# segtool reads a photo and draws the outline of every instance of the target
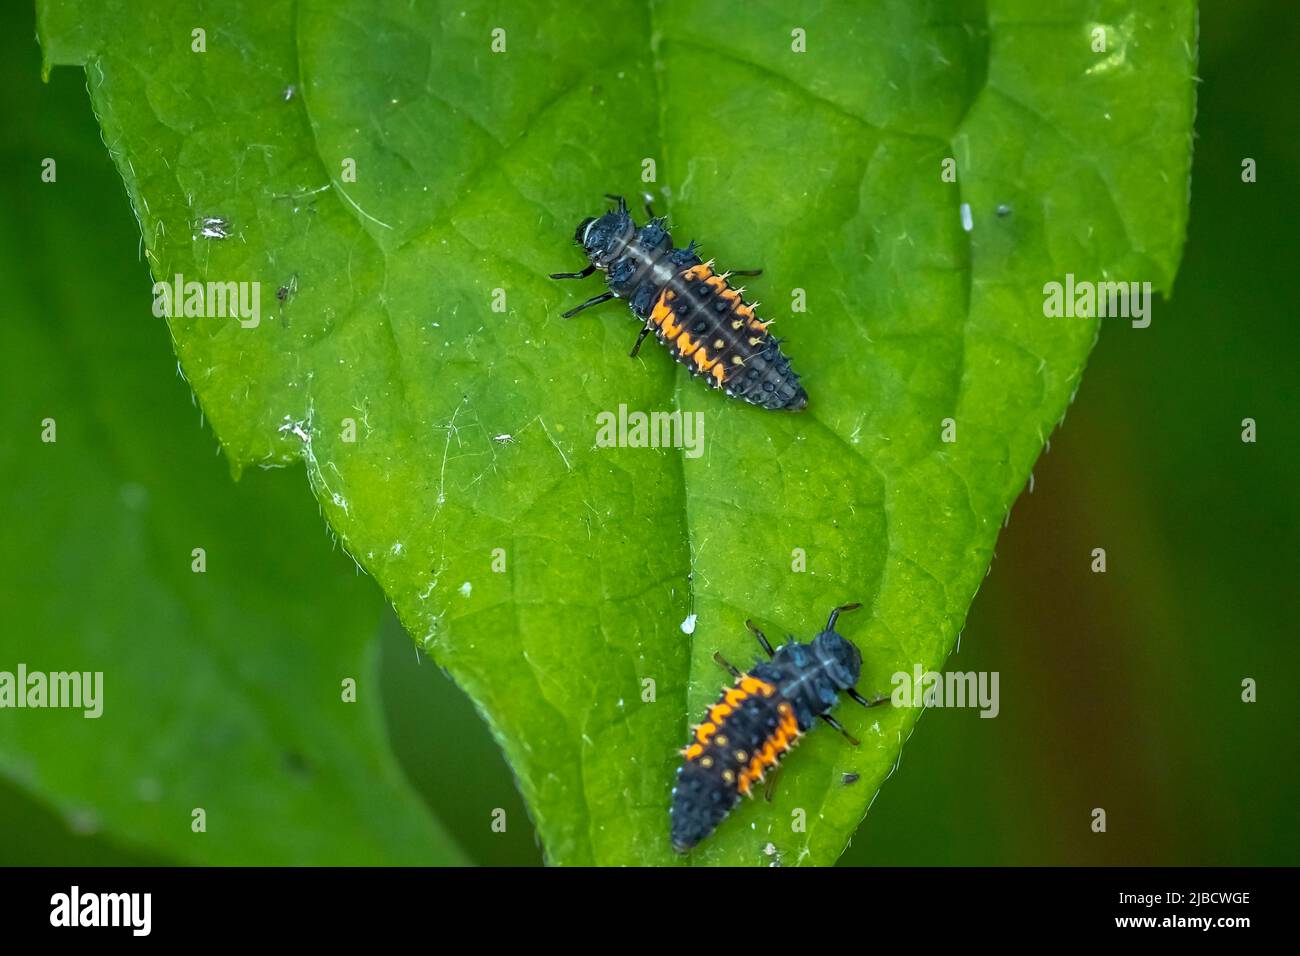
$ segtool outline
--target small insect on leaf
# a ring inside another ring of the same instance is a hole
[[[859,745],[830,714],[843,692],[867,708],[887,702],[889,697],[865,698],[855,688],[861,672],[862,656],[855,644],[834,631],[839,615],[861,607],[857,603],[838,606],[831,613],[825,627],[808,644],[792,640],[774,650],[761,630],[747,622],[767,657],[744,674],[717,654],[714,659],[731,673],[735,680],[694,730],[677,775],[670,812],[672,845],[678,853],[687,852],[716,829],[743,797],[753,795],[754,785],[766,777],[819,719],[841,733],[854,746]]]
[[[727,395],[765,408],[798,411],[807,406],[808,396],[776,339],[756,314],[757,303],[752,305],[728,282],[730,275],[759,275],[761,270],[718,274],[696,254],[694,241],[684,248],[676,248],[662,218],[656,218],[647,200],[647,225],[638,228],[621,196],[609,196],[618,208],[599,217],[581,221],[574,235],[590,262],[581,272],[551,274],[554,279],[585,278],[598,271],[605,276],[608,289],[564,313],[565,318],[614,298],[626,299],[634,317],[643,324],[629,355],[635,359],[645,338],[652,333],[691,374]]]

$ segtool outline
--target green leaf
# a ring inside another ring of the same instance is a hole
[[[4,81],[33,107],[4,116],[3,205],[15,215],[0,218],[0,285],[9,314],[1,357],[0,515],[6,542],[0,553],[0,604],[4,609],[0,671],[102,672],[98,717],[86,718],[82,709],[0,710],[0,774],[57,811],[72,830],[148,851],[148,859],[201,864],[418,864],[462,862],[461,852],[429,815],[389,755],[379,704],[376,629],[384,611],[378,593],[326,539],[315,506],[292,474],[259,473],[234,486],[176,372],[164,329],[139,309],[148,275],[133,253],[138,238],[74,74],[42,92],[29,28],[4,32]],[[57,160],[57,181],[41,182],[40,156]],[[345,677],[358,682],[357,703],[341,699]],[[205,810],[206,833],[192,832],[193,809]],[[195,548],[203,548],[206,571],[193,571]],[[6,819],[6,841],[24,842]],[[41,440],[51,419],[54,442]]]
[[[1098,322],[1043,317],[1043,284],[1067,275],[1172,284],[1186,223],[1196,12],[1191,0],[1165,3],[1156,18],[1137,2],[962,2],[830,4],[802,12],[700,1],[603,4],[597,17],[558,4],[244,3],[193,15],[182,7],[42,3],[39,32],[48,64],[84,64],[106,141],[123,174],[155,276],[254,282],[298,292],[255,328],[209,318],[170,321],[182,366],[235,465],[302,461],[329,523],[395,604],[406,627],[480,705],[513,765],[553,863],[668,863],[668,795],[686,726],[718,692],[714,650],[746,664],[754,649],[744,619],[808,639],[835,603],[864,602],[842,630],[864,650],[863,691],[889,690],[892,674],[942,666],[991,559],[998,529],[1078,385]],[[565,323],[558,313],[596,290],[596,283],[551,283],[545,273],[582,264],[568,238],[608,190],[635,194],[650,159],[679,241],[700,238],[722,267],[766,269],[751,286],[781,330],[812,397],[805,414],[771,414],[709,394],[655,348],[628,362],[635,326],[615,305]],[[690,859],[710,863],[831,863],[842,850],[895,761],[919,710],[843,711],[862,748],[818,732],[787,762],[774,804],[741,807]],[[619,409],[703,412],[705,452],[594,447],[597,414]],[[231,239],[202,238],[193,224],[204,216],[229,220]],[[205,29],[206,53],[191,52],[193,29]],[[807,292],[807,312],[790,314],[796,289]],[[946,157],[956,158],[957,182],[940,177]],[[944,419],[956,422],[957,442],[940,440]],[[795,548],[807,554],[807,572],[791,572]],[[345,418],[358,421],[358,441],[344,441]],[[507,555],[506,573],[491,570],[495,548]],[[494,289],[505,290],[507,312],[493,312]]]

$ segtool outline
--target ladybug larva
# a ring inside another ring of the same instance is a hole
[[[663,218],[655,218],[647,203],[648,224],[637,228],[622,197],[608,196],[619,203],[616,209],[598,218],[588,218],[579,225],[574,237],[591,262],[582,272],[551,274],[554,279],[584,278],[600,270],[608,283],[607,291],[564,313],[565,318],[615,297],[626,299],[633,314],[643,325],[630,354],[634,358],[651,331],[691,373],[725,394],[765,408],[796,411],[806,407],[808,396],[775,337],[743,297],[743,289],[733,289],[727,279],[732,275],[758,275],[761,270],[718,274],[696,254],[694,241],[685,248],[674,248]]]
[[[866,708],[889,702],[889,695],[866,699],[855,688],[861,669],[861,654],[856,646],[834,630],[839,614],[861,607],[855,603],[834,608],[825,627],[810,643],[789,642],[774,650],[760,629],[746,621],[770,660],[760,660],[748,673],[742,673],[715,653],[715,660],[733,674],[735,682],[709,710],[704,721],[694,728],[672,791],[671,836],[673,849],[684,854],[713,832],[744,796],[752,796],[755,788],[819,719],[842,733],[855,747],[859,744],[829,713],[843,692]]]

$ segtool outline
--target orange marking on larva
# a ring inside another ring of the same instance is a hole
[[[693,281],[705,279],[712,275],[712,271],[707,263],[702,263],[691,267],[684,275],[685,280]]]
[[[737,781],[737,790],[741,794],[749,797],[753,783],[764,780],[767,771],[796,743],[801,733],[793,710],[788,703],[783,702],[777,708],[782,721],[761,748],[755,751],[747,766],[741,769]],[[740,682],[753,681],[754,691],[770,696],[767,692],[775,693],[775,687],[745,675]]]
[[[741,677],[739,681],[739,685],[748,695],[760,694],[765,697],[771,697],[775,692],[775,687],[764,681],[751,675],[746,674]]]
[[[704,748],[701,744],[697,743],[691,745],[683,751],[684,756],[687,761],[693,760],[699,756],[704,752]]]
[[[751,785],[754,778],[748,767],[741,769],[738,778],[738,783],[737,788],[739,793],[748,797],[750,791]]]
[[[725,366],[720,361],[711,368],[710,373],[720,386],[725,383],[726,375]]]
[[[707,743],[710,738],[718,729],[715,723],[705,723],[696,728],[696,740],[701,744]]]
[[[745,319],[751,320],[754,319],[754,311],[751,306],[741,303],[743,304],[737,306],[735,310],[737,314]]]
[[[689,356],[697,349],[698,343],[691,339],[689,335],[683,332],[676,339],[679,352],[682,356]]]
[[[716,360],[711,360],[705,347],[701,346],[698,349],[693,351],[693,361],[700,370],[705,371],[712,367]]]
[[[748,692],[737,686],[727,690],[724,696],[724,700],[727,705],[735,708],[749,696]]]
[[[720,724],[725,718],[733,712],[733,708],[724,703],[719,703],[712,706],[709,711],[709,720],[716,724]]]
[[[716,275],[712,275],[705,280],[707,285],[713,288],[720,293],[728,288],[727,282],[723,277]]]
[[[665,300],[667,293],[666,291],[659,298],[654,306],[650,316],[650,321],[657,325],[662,325],[666,322],[671,321],[672,313],[671,308],[667,305]]]

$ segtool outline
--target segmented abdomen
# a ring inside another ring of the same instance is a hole
[[[768,331],[769,323],[761,321],[739,291],[731,287],[725,276],[714,273],[709,263],[697,263],[674,277],[662,287],[648,317],[656,330],[657,337],[694,376],[703,376],[711,387],[724,389],[727,394],[770,409],[799,410],[807,405],[807,395],[778,342]]]
[[[744,795],[752,795],[755,787],[795,744],[803,732],[790,702],[784,698],[775,682],[744,673],[709,710],[706,719],[693,730],[692,739],[683,753],[684,762],[678,773],[671,812],[673,846],[679,852],[685,852],[711,833]]]

